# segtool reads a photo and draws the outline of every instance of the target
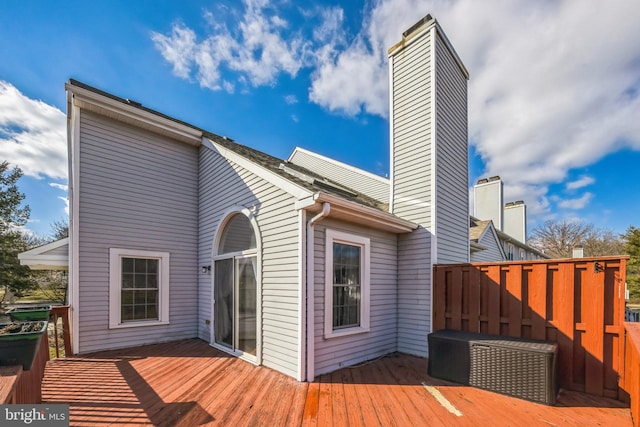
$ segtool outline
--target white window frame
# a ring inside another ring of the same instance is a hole
[[[166,252],[147,251],[143,250],[118,248],[110,248],[109,291],[109,329],[163,325],[169,324],[169,272],[170,254]],[[121,317],[121,293],[122,271],[122,258],[132,258],[155,259],[159,261],[158,296],[158,314],[159,318],[156,320],[146,320],[122,322]]]
[[[370,239],[365,237],[331,229],[326,229],[325,234],[325,300],[324,313],[325,317],[324,334],[325,338],[333,338],[368,332],[370,329],[370,291],[371,287],[370,280]],[[361,277],[361,290],[360,325],[348,328],[333,330],[333,243],[336,242],[361,247],[360,257]]]

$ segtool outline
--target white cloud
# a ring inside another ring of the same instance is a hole
[[[62,200],[65,204],[65,212],[68,217],[69,213],[69,199],[66,197],[59,196],[58,199]]]
[[[640,150],[640,47],[640,28],[635,17],[640,16],[640,2],[613,0],[604,7],[596,0],[539,2],[524,0],[459,1],[381,0],[366,2],[360,29],[350,36],[346,29],[344,11],[339,7],[299,9],[307,22],[313,22],[312,31],[294,29],[277,9],[292,4],[245,0],[242,17],[227,28],[223,15],[208,14],[212,31],[199,43],[192,30],[179,25],[167,36],[155,35],[156,45],[178,76],[197,79],[201,85],[215,89],[224,87],[273,84],[281,73],[294,77],[303,66],[310,70],[309,100],[332,112],[348,115],[370,114],[388,117],[388,72],[387,49],[401,39],[401,33],[428,13],[437,18],[470,73],[468,100],[470,139],[485,164],[485,176],[500,175],[505,183],[505,196],[511,200],[526,200],[531,215],[550,215],[555,204],[549,201],[549,186],[566,180],[569,171],[592,164],[608,154],[624,148]],[[567,191],[589,186],[586,179],[566,184]],[[591,199],[584,196],[564,205],[583,206]]]
[[[585,208],[591,200],[593,196],[593,194],[589,192],[585,192],[582,196],[578,198],[562,200],[558,202],[558,207],[565,209],[579,210]]]
[[[298,102],[298,100],[296,96],[292,94],[289,94],[284,97],[285,102],[290,105],[297,104]]]
[[[284,73],[294,77],[303,64],[303,54],[305,46],[302,38],[288,30],[289,24],[284,18],[273,14],[267,2],[262,0],[244,0],[245,12],[241,19],[232,26],[233,30],[222,23],[224,17],[209,11],[205,13],[205,17],[210,23],[210,33],[203,41],[198,41],[194,31],[182,24],[175,24],[169,35],[153,32],[151,37],[164,59],[172,65],[174,75],[187,79],[195,78],[201,86],[214,90],[224,89],[229,92],[234,92],[235,84],[223,78],[221,70],[223,66],[238,73],[237,82],[248,82],[254,86],[273,84],[280,73]],[[222,16],[228,10],[222,6],[217,10]]]
[[[40,178],[46,176],[56,179],[67,179],[67,172],[66,118],[64,113],[56,108],[41,101],[28,98],[10,83],[0,80],[0,151],[2,159],[21,169],[25,175]]]
[[[590,185],[594,183],[595,183],[595,179],[593,177],[589,176],[583,176],[578,179],[574,181],[568,182],[565,187],[568,191],[579,189]]]
[[[49,184],[51,187],[59,189],[66,192],[68,191],[68,185],[51,182]]]

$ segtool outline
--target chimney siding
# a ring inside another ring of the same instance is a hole
[[[474,216],[481,220],[492,220],[495,228],[500,231],[504,231],[503,210],[504,203],[503,200],[503,184],[500,177],[493,177],[486,180],[480,180],[474,187]]]
[[[432,19],[417,26],[389,51],[390,83],[391,182],[390,209],[396,215],[421,225],[413,233],[399,236],[398,267],[398,350],[405,353],[427,356],[427,336],[431,329],[431,276],[433,263],[469,262],[467,107],[467,73],[436,21]]]
[[[504,232],[510,236],[525,244],[527,239],[526,234],[526,205],[522,202],[516,202],[512,203],[507,203],[504,208],[503,215],[504,213]]]

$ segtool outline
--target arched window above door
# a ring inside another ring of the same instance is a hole
[[[249,219],[241,213],[236,213],[225,224],[220,237],[217,254],[220,255],[230,253],[240,252],[256,249],[256,239],[254,230]]]

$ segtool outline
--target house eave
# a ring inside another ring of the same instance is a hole
[[[415,223],[397,217],[387,212],[346,200],[340,198],[326,193],[319,192],[314,194],[312,197],[305,200],[299,200],[296,207],[303,208],[312,213],[316,213],[320,211],[323,203],[327,202],[331,204],[331,212],[329,217],[346,221],[398,234],[410,233],[419,227]]]
[[[202,130],[176,121],[152,111],[145,109],[134,103],[128,104],[118,99],[111,98],[80,86],[70,83],[66,83],[65,88],[71,96],[71,102],[80,108],[104,116],[163,135],[194,146],[199,146],[201,142]]]
[[[228,161],[235,163],[271,183],[282,190],[290,194],[299,200],[311,196],[312,192],[299,186],[266,168],[227,148],[203,136],[202,141],[203,146],[216,152]]]
[[[69,244],[69,238],[65,238],[40,246],[18,254],[18,258],[21,265],[25,265],[34,270],[68,270],[69,261],[67,254],[46,255],[46,253]]]

